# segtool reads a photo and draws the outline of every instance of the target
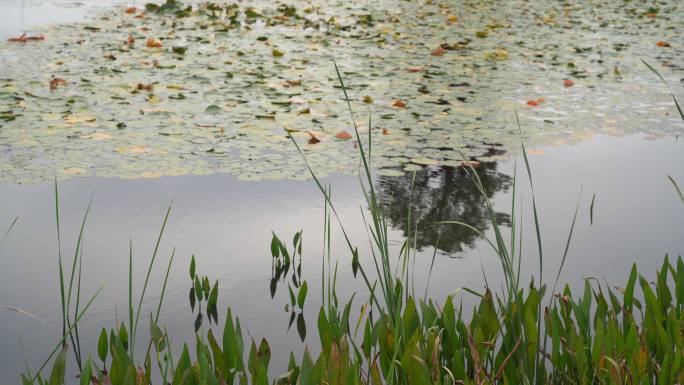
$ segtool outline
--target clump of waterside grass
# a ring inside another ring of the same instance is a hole
[[[484,237],[496,252],[504,274],[504,288],[496,293],[486,286],[482,291],[467,290],[480,300],[473,309],[465,309],[450,296],[440,303],[416,296],[412,282],[415,228],[408,211],[409,232],[397,259],[389,254],[388,228],[372,181],[370,128],[367,144],[360,137],[344,83],[338,70],[338,77],[353,120],[362,168],[362,182],[369,214],[368,230],[372,243],[370,269],[360,263],[358,248],[354,247],[334,207],[330,186],[324,186],[306,163],[324,198],[324,249],[321,276],[323,301],[316,324],[322,351],[314,358],[307,348],[298,360],[291,352],[287,372],[273,379],[267,371],[272,353],[266,340],[252,341],[247,353],[239,320],[227,309],[220,338],[196,323],[195,352],[184,343],[180,357],[172,358],[169,335],[160,325],[158,304],[157,317],[150,317],[150,347],[140,362],[134,354],[135,336],[139,321],[140,305],[135,311],[132,300],[131,269],[129,273],[129,325],[103,331],[97,348],[100,361],[82,358],[76,330],[79,321],[93,299],[79,312],[80,284],[76,281],[76,310],[70,314],[71,289],[62,292],[62,306],[65,317],[62,337],[53,354],[63,348],[53,361],[50,377],[43,377],[44,364],[35,375],[22,374],[22,383],[58,385],[72,382],[64,379],[67,341],[77,346],[76,358],[81,384],[143,385],[152,383],[155,369],[162,384],[256,384],[344,385],[421,384],[676,384],[684,382],[684,264],[680,256],[673,262],[666,256],[653,284],[644,278],[633,265],[625,287],[615,289],[586,279],[582,295],[574,296],[568,285],[556,293],[559,275],[568,253],[577,212],[573,218],[563,256],[551,290],[547,295],[542,274],[543,253],[530,166],[523,147],[523,157],[532,193],[532,207],[537,245],[538,281],[525,286],[519,281],[522,261],[521,232],[516,224],[515,181],[514,175],[510,236],[505,236],[475,168],[466,165],[485,200],[494,235],[492,240],[465,222],[444,221],[434,225],[464,226]],[[359,316],[350,314],[354,295],[343,306],[336,293],[337,262],[330,260],[331,221],[336,220],[350,250],[352,271],[360,274],[370,301],[362,306]],[[289,286],[292,305],[303,311],[307,285],[300,277],[302,232],[295,234],[292,253],[275,234],[271,246],[276,281],[292,267],[294,287]],[[190,270],[194,295],[207,300],[207,314],[217,322],[217,290],[210,289],[208,278],[197,279],[194,258]],[[77,245],[68,287],[72,286],[75,274],[80,277],[81,256]],[[141,295],[141,304],[156,255],[156,247]],[[306,157],[295,140],[291,140],[306,162]],[[64,284],[60,253],[60,283]],[[296,254],[300,255],[300,265],[295,268]]]

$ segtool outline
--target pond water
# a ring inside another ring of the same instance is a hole
[[[313,3],[311,12],[295,2],[297,17],[276,18],[293,11],[255,2],[256,21],[249,23],[241,2],[240,27],[220,30],[218,23],[190,29],[197,16],[182,17],[172,29],[154,11],[141,20],[123,12],[122,3],[78,2],[0,1],[0,37],[44,33],[45,42],[0,43],[0,122],[0,225],[20,217],[0,249],[0,383],[15,383],[25,360],[35,370],[60,336],[60,315],[53,177],[60,178],[62,252],[69,261],[87,202],[94,195],[84,241],[83,292],[85,296],[106,285],[81,324],[83,348],[95,348],[100,326],[111,327],[126,318],[129,240],[134,252],[134,289],[139,293],[165,211],[174,201],[143,311],[156,307],[166,263],[176,249],[161,319],[178,346],[193,337],[193,318],[188,301],[190,256],[196,255],[198,273],[220,282],[219,309],[230,306],[254,339],[267,338],[274,352],[273,373],[285,369],[289,352],[317,346],[314,311],[320,306],[323,200],[283,127],[290,130],[323,180],[332,184],[333,200],[351,240],[360,247],[362,264],[369,266],[369,244],[360,211],[365,209],[357,175],[357,150],[352,141],[336,140],[336,132],[353,132],[329,56],[334,54],[350,87],[350,97],[365,134],[368,111],[373,114],[374,174],[390,226],[393,255],[398,255],[410,206],[419,226],[415,292],[423,294],[437,238],[437,258],[427,292],[439,302],[460,287],[483,288],[483,270],[490,285],[500,282],[500,266],[484,241],[459,228],[429,225],[443,219],[461,219],[491,235],[481,197],[461,166],[462,155],[482,161],[477,169],[503,221],[509,220],[512,179],[520,137],[513,112],[518,111],[531,163],[544,243],[546,281],[555,276],[578,198],[579,212],[569,258],[560,280],[578,287],[589,276],[622,286],[633,261],[647,277],[655,272],[665,254],[683,254],[684,208],[667,176],[684,183],[684,143],[678,139],[683,127],[665,87],[638,59],[652,60],[677,95],[682,95],[682,42],[675,37],[684,20],[680,4],[665,1],[651,18],[648,7],[607,4],[591,9],[526,6],[520,10],[511,2],[497,9],[469,1],[461,10],[431,1],[412,14],[410,2]],[[310,335],[302,343],[295,327],[288,331],[288,290],[281,285],[271,299],[271,231],[288,240],[299,230],[303,230],[303,277],[310,284],[305,316]],[[352,277],[350,256],[340,232],[333,228],[333,256],[339,259],[338,295],[344,300],[356,291],[355,312],[369,298],[360,281]],[[528,183],[519,179],[523,213],[524,277],[538,276]],[[133,29],[137,45],[149,37],[161,39],[164,49],[119,50]],[[49,91],[51,75],[63,77],[68,83]],[[137,83],[154,84],[154,92],[134,90]],[[225,64],[220,70],[208,69],[212,62]],[[562,85],[565,78],[575,79],[572,88]],[[445,43],[443,55],[429,54]],[[321,142],[310,145],[308,131]],[[140,60],[158,63],[138,68]],[[458,292],[466,305],[473,298]],[[169,48],[188,47],[182,55]],[[396,100],[406,101],[407,107],[393,106]],[[525,175],[518,155],[518,175]],[[112,51],[117,60],[103,58]],[[90,45],[75,44],[85,37]],[[274,59],[276,48],[285,54]]]

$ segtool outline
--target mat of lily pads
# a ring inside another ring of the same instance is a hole
[[[614,1],[582,3],[535,1],[347,1],[321,0],[191,4],[171,1],[143,6],[112,9],[84,23],[52,25],[0,44],[0,181],[24,183],[74,176],[95,176],[131,178],[226,172],[248,180],[307,177],[306,167],[287,135],[291,134],[301,145],[314,169],[321,174],[358,172],[359,162],[350,117],[333,65],[334,56],[345,81],[362,135],[371,127],[373,164],[380,174],[396,175],[428,165],[459,165],[463,156],[491,162],[519,150],[521,135],[513,114],[518,113],[527,146],[575,143],[596,134],[662,136],[683,130],[667,89],[639,60],[647,60],[664,75],[676,95],[681,95],[684,72],[684,3],[663,0],[656,9],[639,2]]]

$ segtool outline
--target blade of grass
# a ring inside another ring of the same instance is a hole
[[[682,109],[674,95],[667,82],[664,78],[657,70],[644,60],[640,59],[644,65],[648,68],[664,83],[668,90],[672,98],[682,120],[684,120],[684,113]]]
[[[672,176],[668,175],[667,176],[668,178],[674,187],[681,201],[684,203],[684,196],[677,183]]]
[[[155,323],[158,323],[164,296],[166,289],[171,267],[175,256],[176,249],[174,246],[166,271],[158,304],[157,309],[154,320],[155,320]],[[152,339],[150,338],[145,356],[146,357],[148,356],[152,345]]]
[[[90,306],[103,289],[105,286],[101,286],[95,293],[86,304],[82,311],[78,315],[74,321],[73,325],[66,332],[67,334],[71,334],[72,330],[86,313]],[[59,349],[63,347],[66,341],[66,334],[58,343],[53,349],[47,359],[43,363],[38,370],[30,382],[34,383],[37,377],[42,371],[50,360]]]
[[[80,273],[83,242],[85,227],[87,221],[94,197],[94,193],[90,199],[86,209],[84,215],[79,232],[74,254],[69,282],[68,290],[66,298],[67,302],[66,307],[66,318],[67,326],[70,326],[71,321],[70,318],[71,301],[74,281],[76,273],[77,263],[79,266],[79,277],[77,286],[77,299],[80,299]],[[74,353],[79,370],[79,372],[82,372],[82,360],[80,354],[80,342],[78,336],[78,328],[75,326],[75,333],[71,334],[70,340],[74,346]]]
[[[65,295],[64,278],[62,258],[61,247],[60,217],[59,212],[59,195],[58,188],[57,179],[55,176],[54,182],[55,204],[57,238],[58,244],[58,264],[59,272],[60,294],[61,305],[62,315],[62,333],[63,337],[66,337],[66,306]]]
[[[144,298],[153,266],[156,259],[157,254],[162,237],[173,205],[173,199],[167,209],[155,246],[150,262],[144,283],[138,306],[136,313],[135,322],[133,326],[133,330],[131,332],[131,347],[130,345],[131,356],[133,357],[137,327],[139,322],[139,318]]]
[[[4,243],[8,235],[17,222],[19,218],[17,215],[11,223],[9,227],[5,233],[2,239],[1,241],[0,239],[0,247]]]
[[[539,276],[540,288],[543,286],[543,253],[537,208],[532,175],[526,150],[522,136],[522,131],[518,114],[515,112],[516,121],[521,137],[521,146],[529,181],[532,198],[533,215],[537,242],[539,261]],[[537,341],[540,341],[541,329],[542,300],[538,301],[537,320]],[[539,376],[537,374],[538,370],[540,349],[535,349],[536,357],[534,361],[534,384],[537,384]],[[541,359],[543,360],[543,354]]]
[[[573,234],[577,216],[579,209],[583,189],[583,185],[580,190],[579,196],[577,202],[569,232],[561,262],[556,275],[551,293],[549,304],[550,304],[554,297],[553,296],[555,292],[558,281],[566,260],[569,248]]]
[[[592,199],[590,205],[590,225],[593,225],[593,213],[595,201],[596,194],[593,194]],[[684,201],[684,198],[683,199]]]

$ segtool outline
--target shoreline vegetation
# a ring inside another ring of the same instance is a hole
[[[572,293],[569,286],[559,286],[559,277],[570,248],[577,210],[573,218],[558,273],[550,279],[541,275],[544,258],[530,166],[521,140],[526,177],[532,191],[531,203],[537,244],[535,255],[522,255],[522,235],[517,224],[522,208],[516,206],[517,175],[513,174],[510,230],[503,230],[473,164],[463,163],[484,199],[494,235],[493,240],[465,222],[445,221],[436,225],[467,227],[485,239],[498,256],[504,277],[502,289],[465,289],[480,301],[473,309],[465,309],[450,295],[440,304],[413,289],[414,232],[408,232],[399,256],[389,255],[388,227],[372,178],[370,129],[367,142],[360,135],[342,76],[335,63],[339,82],[353,123],[361,167],[360,178],[367,205],[364,219],[372,246],[372,265],[361,265],[359,255],[336,212],[331,187],[319,180],[295,138],[290,137],[324,198],[324,251],[321,275],[323,303],[317,314],[316,328],[322,350],[316,357],[308,350],[291,352],[287,372],[275,378],[268,375],[272,352],[267,341],[245,340],[238,315],[218,307],[218,283],[198,274],[194,256],[189,269],[191,284],[189,299],[193,313],[197,310],[195,346],[185,343],[179,357],[172,356],[171,339],[159,318],[173,255],[170,259],[156,313],[149,316],[150,341],[138,341],[142,304],[171,206],[167,211],[136,307],[132,286],[132,250],[130,255],[128,320],[110,330],[102,329],[95,357],[80,348],[78,323],[100,291],[85,300],[81,292],[82,238],[90,205],[85,213],[72,261],[67,261],[59,251],[60,294],[63,318],[62,337],[46,361],[35,373],[28,369],[20,376],[23,384],[57,385],[75,382],[64,374],[72,353],[81,384],[141,385],[146,384],[324,384],[643,384],[678,384],[684,382],[684,260],[665,256],[653,282],[641,275],[634,264],[624,287],[615,287],[587,278],[581,294]],[[308,293],[308,283],[301,278],[302,235],[300,231],[293,238],[291,248],[274,234],[270,247],[273,260],[273,283],[288,282],[292,313],[302,340],[307,333],[302,316]],[[353,273],[365,288],[361,291],[370,298],[356,315],[351,311],[354,298],[338,298],[336,291],[338,261],[331,260],[330,241],[333,227],[342,232],[349,248]],[[528,283],[520,282],[522,259],[537,260],[540,274]],[[59,194],[55,181],[56,222],[59,236]],[[676,181],[668,176],[680,197],[684,201]],[[135,359],[141,348],[145,352],[143,362]],[[682,110],[673,95],[674,102],[683,120]],[[203,319],[216,326],[217,334]],[[406,219],[411,224],[410,207]]]

